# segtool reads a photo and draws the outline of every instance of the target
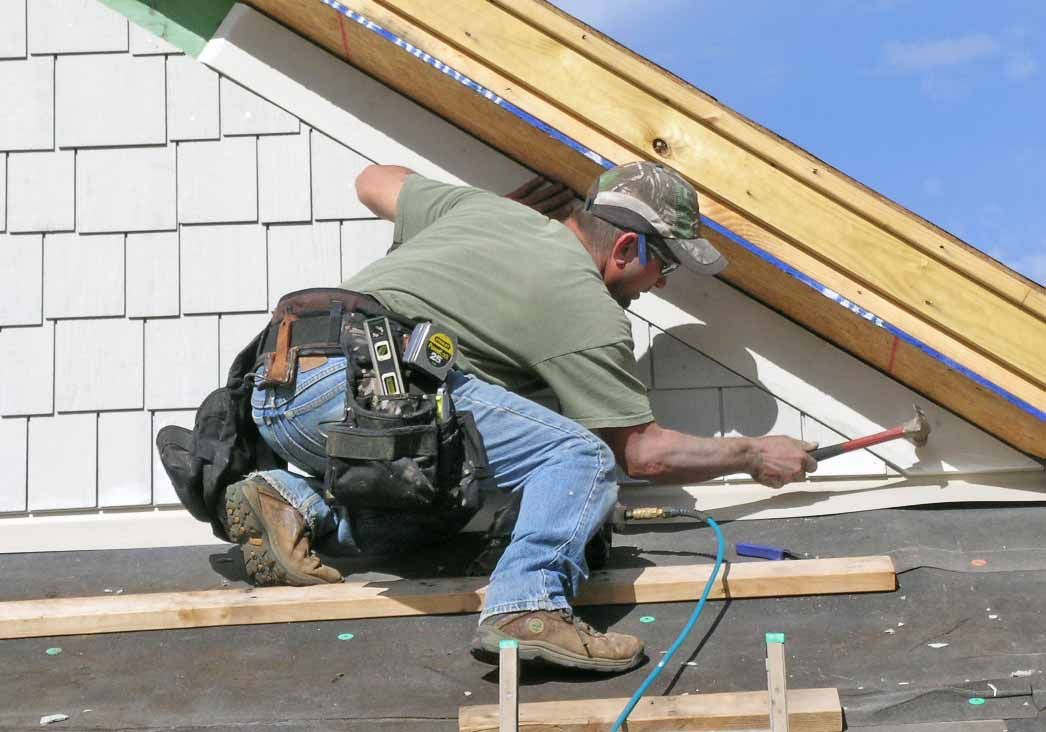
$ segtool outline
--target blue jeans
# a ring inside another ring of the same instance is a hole
[[[480,621],[493,614],[529,610],[566,609],[588,573],[584,547],[606,519],[617,499],[614,456],[605,443],[578,423],[503,388],[455,371],[448,377],[447,388],[458,411],[472,411],[494,473],[490,489],[502,492],[522,491],[521,509],[510,542],[492,575]],[[303,515],[312,532],[314,546],[322,553],[341,554],[359,550],[345,507],[330,504],[322,494],[326,424],[341,421],[344,409],[345,359],[332,357],[324,364],[298,375],[297,384],[288,388],[257,388],[252,397],[253,416],[265,441],[288,462],[315,477],[305,477],[282,469],[258,473]],[[384,513],[361,523],[372,531],[384,525],[392,545],[409,546],[424,532],[439,532],[441,526],[411,524],[411,515]],[[359,532],[362,517],[354,517]]]

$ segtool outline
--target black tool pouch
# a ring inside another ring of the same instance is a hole
[[[360,317],[349,315],[349,326],[343,329],[343,346],[348,360],[345,421],[327,427],[325,488],[337,503],[347,506],[350,516],[362,509],[470,515],[478,510],[481,502],[478,481],[489,475],[489,466],[471,413],[456,413],[449,393],[441,395],[442,410],[438,410],[436,392],[440,385],[424,375],[407,374],[408,389],[406,394],[391,396],[375,394],[375,379]],[[400,347],[411,329],[399,319],[390,322],[394,338]]]

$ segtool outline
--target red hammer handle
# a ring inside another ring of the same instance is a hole
[[[813,450],[809,453],[814,459],[819,461],[845,453],[885,442],[905,436],[905,427],[902,425],[880,433]]]

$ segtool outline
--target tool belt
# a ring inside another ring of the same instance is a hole
[[[489,475],[486,455],[471,412],[457,412],[441,381],[424,372],[404,368],[402,393],[383,394],[364,321],[379,315],[388,319],[391,339],[399,359],[416,322],[386,310],[374,299],[364,294],[333,288],[317,288],[290,293],[280,299],[264,336],[258,366],[265,365],[264,376],[257,385],[281,387],[293,385],[298,359],[314,355],[344,355],[346,359],[345,411],[341,422],[327,425],[325,491],[335,502],[348,507],[350,517],[360,509],[473,514],[481,507],[478,481]]]
[[[225,386],[210,393],[198,408],[193,431],[172,424],[158,431],[156,442],[160,459],[183,506],[198,520],[209,522],[216,537],[229,540],[219,518],[225,488],[255,470],[286,468],[286,463],[263,441],[251,416],[250,399],[255,383],[283,388],[293,385],[299,359],[311,355],[345,355],[347,364],[344,420],[328,427],[325,486],[328,499],[349,507],[350,517],[359,509],[423,512],[442,515],[451,523],[464,524],[480,507],[478,482],[490,474],[486,456],[471,413],[455,411],[448,393],[437,411],[435,394],[441,385],[427,374],[406,372],[407,389],[402,395],[378,397],[363,322],[376,314],[387,317],[399,348],[415,323],[384,309],[373,297],[337,288],[318,288],[298,291],[281,298],[268,325],[233,360]],[[264,379],[254,376],[264,364]]]

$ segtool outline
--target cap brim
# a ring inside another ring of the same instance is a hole
[[[728,264],[727,259],[704,238],[687,239],[662,239],[684,267],[693,272],[704,275],[716,275],[723,271]]]

